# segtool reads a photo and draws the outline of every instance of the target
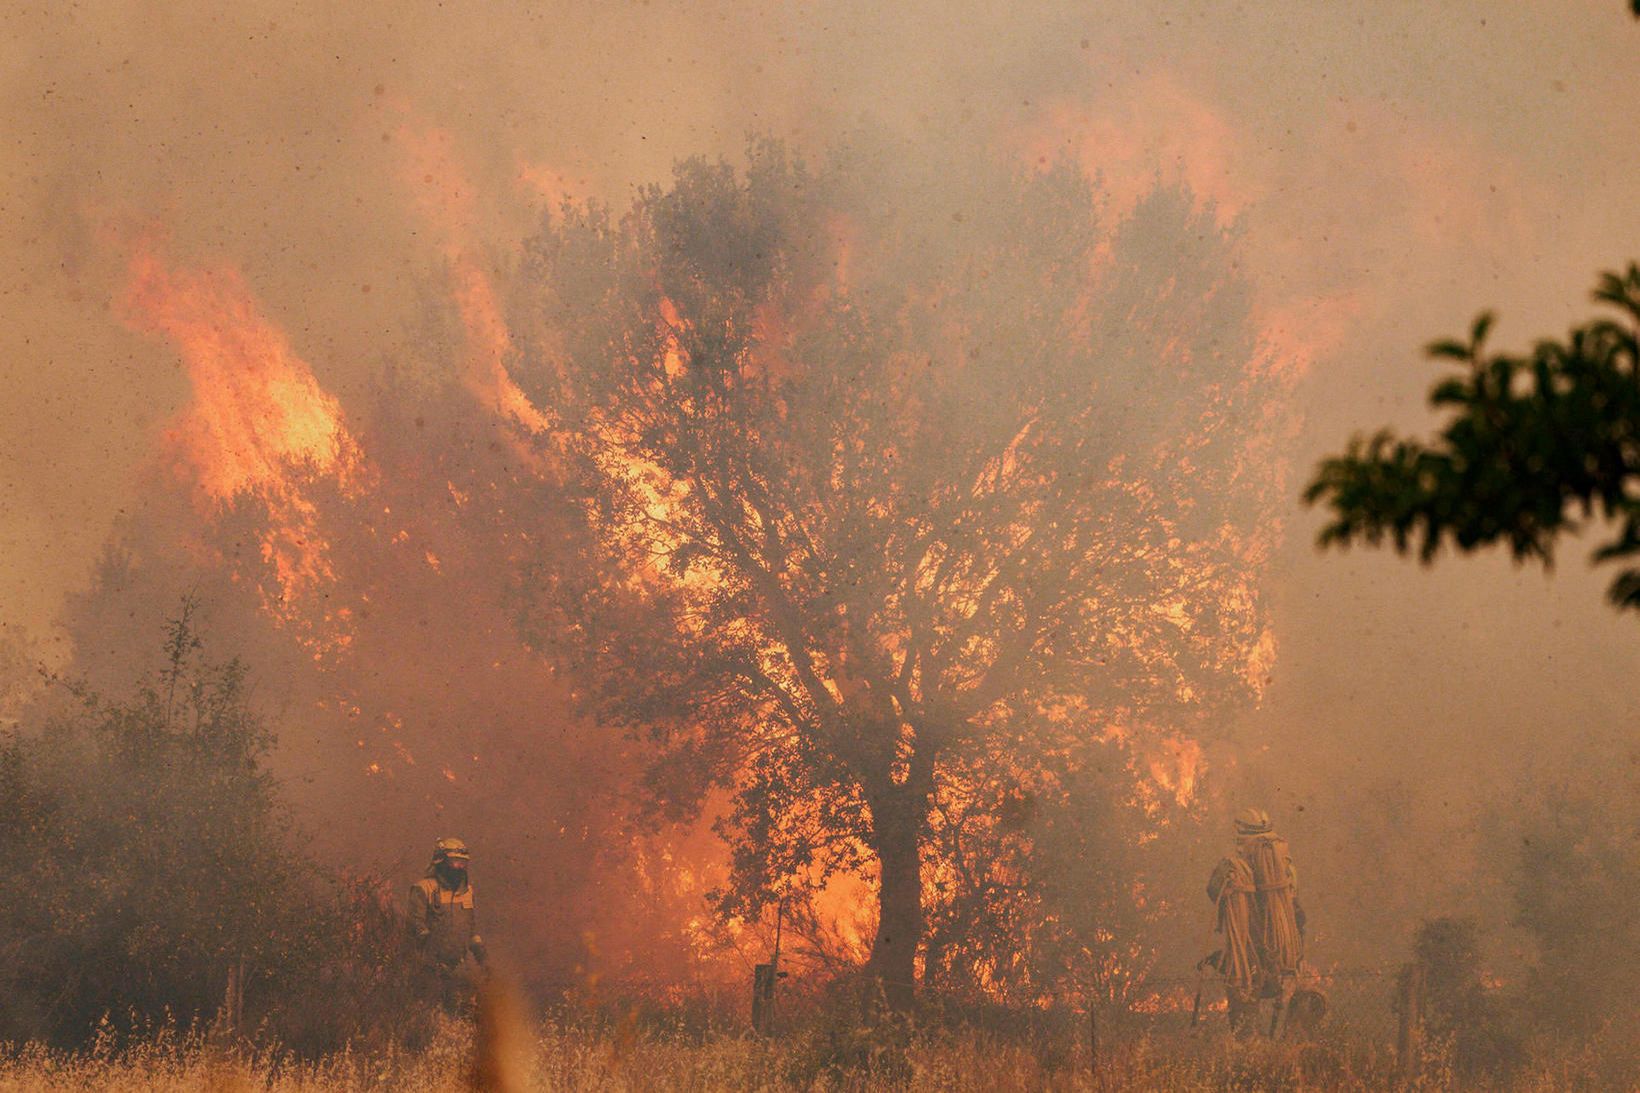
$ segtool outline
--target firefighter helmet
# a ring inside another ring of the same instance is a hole
[[[469,851],[464,841],[455,837],[446,837],[436,840],[433,858],[434,865],[451,860],[465,862],[470,859]]]

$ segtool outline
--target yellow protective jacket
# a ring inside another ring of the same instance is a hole
[[[455,968],[471,952],[476,959],[482,959],[483,943],[477,931],[472,884],[468,883],[458,890],[445,889],[434,876],[429,875],[416,881],[410,888],[409,913],[412,934],[430,962],[443,968]]]

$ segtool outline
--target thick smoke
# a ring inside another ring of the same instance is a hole
[[[1580,318],[1593,272],[1640,252],[1631,212],[1640,202],[1640,141],[1633,140],[1634,31],[1599,0],[1485,11],[1427,5],[1215,4],[838,4],[764,10],[752,5],[395,5],[370,9],[250,3],[217,13],[108,3],[83,12],[14,7],[1,53],[8,141],[1,154],[6,429],[0,431],[0,619],[56,663],[93,671],[121,618],[74,605],[113,532],[156,534],[191,517],[162,508],[163,437],[191,396],[173,345],[134,330],[120,313],[132,240],[158,230],[181,268],[238,267],[259,304],[346,412],[362,420],[386,367],[451,369],[426,381],[464,392],[460,314],[430,320],[465,267],[504,276],[535,219],[565,196],[623,202],[633,186],[660,180],[681,155],[738,155],[751,128],[818,150],[862,123],[883,127],[908,161],[1077,158],[1121,207],[1156,180],[1185,182],[1240,231],[1266,335],[1302,374],[1285,449],[1292,496],[1314,460],[1359,427],[1424,425],[1421,396],[1432,376],[1417,347],[1495,306],[1501,341],[1517,343]],[[1264,703],[1210,752],[1204,812],[1214,826],[1240,801],[1258,798],[1285,826],[1304,870],[1319,959],[1362,963],[1398,955],[1419,916],[1472,913],[1501,928],[1511,916],[1486,824],[1514,809],[1523,777],[1610,795],[1629,791],[1633,626],[1609,613],[1574,544],[1552,581],[1489,558],[1422,569],[1379,555],[1315,556],[1311,517],[1292,502],[1267,579],[1277,646]],[[302,752],[302,715],[288,701],[286,777],[313,825],[371,825],[382,854],[397,842],[415,859],[440,820],[372,814],[332,771],[334,740]],[[530,715],[472,705],[470,691],[427,701],[444,716],[486,720],[492,739],[564,717],[552,682],[522,661],[512,667],[542,698]],[[470,803],[451,819],[499,833],[517,820]],[[571,809],[570,771],[540,771],[552,808]],[[428,640],[419,650],[454,676],[463,670],[454,641]],[[461,167],[458,176],[426,167],[426,139]],[[280,661],[256,663],[265,687],[279,693]],[[463,207],[460,241],[436,210]],[[530,892],[550,907],[550,880]]]

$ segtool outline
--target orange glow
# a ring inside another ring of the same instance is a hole
[[[685,365],[683,359],[680,337],[685,325],[673,301],[668,297],[662,296],[659,303],[661,333],[663,340],[662,370],[668,378],[677,378],[683,374]]]
[[[509,560],[549,540],[521,521],[503,475],[429,466],[425,478],[390,473],[389,445],[370,442],[384,494],[355,530],[328,505],[325,527],[307,489],[315,472],[347,486],[366,466],[338,404],[257,307],[241,277],[232,270],[175,273],[146,249],[133,258],[128,306],[133,326],[171,339],[187,368],[196,394],[167,439],[213,507],[252,494],[268,506],[260,553],[277,575],[279,589],[263,603],[274,618],[290,618],[292,598],[305,589],[390,574],[392,595],[358,597],[360,640],[348,656],[385,669],[343,684],[405,704],[412,731],[396,713],[350,714],[372,738],[364,774],[407,785],[424,772],[433,798],[467,791],[508,762],[509,750],[486,751],[485,771],[450,762],[447,744],[469,747],[467,727],[445,728],[495,693],[535,695],[561,686],[534,648],[513,647],[513,620],[485,614],[495,598],[486,581]],[[473,194],[445,131],[403,125],[397,133],[407,183],[444,259],[462,334],[459,380],[502,424],[518,450],[534,450],[523,434],[549,434],[556,418],[532,402],[507,370],[515,351],[494,269],[477,246]],[[1176,537],[1158,551],[1157,572],[1171,584],[1148,617],[1108,636],[1162,676],[1167,638],[1215,642],[1215,655],[1254,681],[1267,678],[1275,660],[1275,637],[1262,623],[1255,582],[1268,557],[1266,540],[1243,544],[1231,580],[1218,580],[1195,546]],[[726,812],[729,787],[698,823],[648,837],[623,831],[648,920],[679,929],[699,967],[718,961],[726,979],[740,972],[722,946],[762,926],[715,922],[703,915],[704,897],[728,875],[728,856],[711,825]],[[705,605],[730,578],[711,549],[681,554],[691,510],[688,484],[630,453],[621,433],[632,425],[615,418],[595,424],[608,434],[595,458],[634,495],[608,532],[650,563],[640,578]],[[1059,697],[1045,715],[1055,726],[1121,746],[1134,796],[1161,828],[1169,808],[1195,803],[1206,765],[1202,746],[1169,724],[1129,724],[1079,698]],[[864,875],[793,876],[827,949],[857,963],[867,959],[876,930],[878,880],[868,866]],[[775,384],[803,367],[793,356],[815,301],[778,298],[755,311],[745,379]],[[936,549],[910,579],[931,600],[943,598],[951,627],[974,621],[1000,570],[982,557],[944,577],[948,589],[935,594]],[[654,355],[644,379],[668,390],[687,388],[690,317],[664,295],[656,302]],[[830,283],[802,290],[843,295],[873,271],[855,225],[840,213],[829,224],[837,255]],[[840,654],[809,651],[818,682],[846,709],[870,705],[866,671]],[[485,680],[472,696],[398,678],[405,666],[459,647],[467,678]],[[732,623],[762,674],[783,683],[793,678],[794,650],[742,618]],[[989,489],[1004,490],[1040,472],[1028,453],[1026,425],[990,462]],[[995,826],[973,784],[956,770],[940,789],[953,825]],[[963,878],[948,860],[924,858],[924,903],[932,908]],[[612,926],[588,937],[589,960],[631,941],[630,966],[643,966],[642,935]],[[1201,637],[1199,587],[1216,588],[1233,631]],[[325,649],[348,649],[353,615],[340,606],[325,614]],[[527,165],[518,178],[552,199],[564,197],[560,175]],[[1221,165],[1190,181],[1227,211],[1241,206],[1211,186],[1230,177]],[[1233,142],[1210,115],[1176,140],[1205,132],[1222,160]],[[1032,535],[1037,512],[1028,509],[1003,530],[1006,545],[1018,548]],[[907,638],[867,633],[858,642],[900,660]],[[963,655],[981,667],[1000,656],[990,639],[976,635]],[[1272,362],[1306,358],[1274,332],[1265,343]],[[611,762],[602,747],[563,745],[563,755]],[[422,637],[430,615],[465,640]],[[1140,964],[1131,953],[1104,972],[1124,981]],[[866,510],[880,519],[895,515],[887,498],[871,497]],[[680,626],[704,626],[705,608],[680,614]],[[1019,868],[1002,865],[999,883],[1017,882]],[[910,695],[922,702],[920,676],[907,675]],[[1149,187],[1151,176],[1133,166],[1132,184]],[[953,334],[951,352],[966,360],[964,340]],[[506,529],[495,539],[478,538],[489,525]],[[1152,486],[1137,480],[1124,488],[1136,495]],[[475,747],[506,737],[477,733]],[[902,760],[893,777],[903,783],[909,770]],[[851,861],[871,857],[857,844]],[[1003,833],[1013,846],[1029,836]]]
[[[1203,750],[1198,742],[1188,738],[1175,736],[1164,739],[1146,761],[1150,777],[1159,787],[1171,794],[1179,805],[1189,805],[1194,799],[1199,779],[1205,765]]]
[[[876,886],[867,880],[850,873],[839,873],[832,876],[814,897],[813,906],[817,919],[830,934],[830,940],[838,954],[860,964],[868,957],[877,926]]]
[[[474,234],[473,191],[457,159],[452,136],[445,130],[401,124],[396,135],[398,146],[406,150],[402,173],[420,214],[440,237],[440,246],[448,263],[453,292],[466,335],[466,351],[462,363],[463,377],[470,390],[496,413],[537,434],[549,429],[551,421],[521,390],[505,367],[514,347],[490,276],[473,241]]]
[[[1081,166],[1110,196],[1113,214],[1121,217],[1157,183],[1186,185],[1199,201],[1211,203],[1221,224],[1253,208],[1282,185],[1267,154],[1245,136],[1232,117],[1170,73],[1156,71],[1108,91],[1094,101],[1064,99],[1048,104],[1035,124],[1014,138],[1019,157],[1038,167],[1066,157]],[[1260,285],[1257,320],[1261,333],[1261,366],[1294,376],[1343,344],[1361,315],[1360,293],[1348,291],[1317,297],[1271,292],[1272,285]],[[1411,157],[1405,149],[1393,148],[1381,157],[1389,174]],[[1408,182],[1398,177],[1384,187],[1399,192]],[[1283,246],[1277,242],[1273,252],[1279,265]],[[1409,192],[1423,193],[1430,187],[1413,184]]]
[[[521,188],[535,195],[544,201],[549,211],[554,210],[567,201],[573,200],[575,189],[565,175],[549,166],[528,161],[519,156],[517,163],[515,182]]]
[[[222,502],[241,492],[284,492],[292,465],[306,465],[326,473],[347,473],[358,464],[358,452],[344,426],[338,402],[319,386],[309,366],[295,354],[282,331],[264,318],[241,275],[235,269],[175,270],[167,267],[152,245],[143,245],[131,257],[124,309],[127,322],[141,331],[164,335],[175,344],[193,386],[194,401],[170,431],[169,440],[191,468],[197,484],[213,498]]]
[[[1249,653],[1246,669],[1246,677],[1249,684],[1258,696],[1262,698],[1273,673],[1277,658],[1277,645],[1274,630],[1267,626],[1261,633],[1259,639]]]
[[[1224,224],[1253,210],[1279,187],[1270,160],[1232,113],[1195,91],[1185,78],[1158,69],[1085,98],[1064,98],[1047,104],[1028,128],[1010,135],[1015,156],[1035,169],[1068,159],[1107,193],[1113,219],[1127,215],[1156,184],[1184,186]],[[1362,317],[1362,294],[1344,289],[1323,297],[1297,294],[1269,274],[1293,258],[1277,246],[1261,256],[1265,275],[1255,275],[1253,319],[1258,331],[1258,350],[1248,369],[1249,382],[1267,382],[1274,396],[1261,411],[1265,417],[1237,460],[1242,476],[1270,495],[1286,493],[1291,443],[1298,425],[1284,398],[1315,363],[1344,346]],[[1217,546],[1232,548],[1236,571],[1217,583],[1223,617],[1237,624],[1217,638],[1216,663],[1245,680],[1255,701],[1263,699],[1279,655],[1275,632],[1267,625],[1259,585],[1281,531],[1278,521],[1247,533],[1222,528]],[[1171,803],[1188,807],[1196,798],[1205,765],[1202,746],[1168,726],[1123,726],[1116,732],[1133,750],[1140,800],[1155,814]],[[1197,614],[1192,594],[1156,605],[1158,615],[1183,635],[1191,634]],[[1181,574],[1197,565],[1189,544],[1169,544],[1171,570]],[[1151,660],[1144,633],[1113,634],[1113,640]],[[1196,695],[1182,689],[1178,696],[1187,705]]]
[[[266,503],[269,519],[260,534],[259,554],[272,570],[276,587],[262,589],[264,604],[276,617],[290,619],[292,601],[333,576],[313,506],[304,495],[305,476],[326,475],[351,488],[364,467],[360,452],[346,428],[338,401],[320,386],[308,364],[295,353],[283,332],[264,316],[240,273],[228,267],[181,270],[168,266],[151,238],[134,247],[121,311],[128,325],[142,332],[165,336],[175,347],[189,376],[194,397],[165,435],[176,464],[195,485],[200,504],[210,510],[247,494]],[[315,656],[349,641],[344,624],[310,645]]]
[[[543,432],[551,426],[548,417],[535,407],[506,370],[505,362],[512,349],[511,337],[502,317],[491,280],[468,249],[450,253],[451,271],[456,299],[468,339],[468,350],[465,360],[465,375],[470,387],[497,412],[535,433]]]
[[[1347,340],[1360,316],[1362,304],[1358,297],[1348,294],[1314,299],[1298,299],[1280,306],[1268,306],[1260,309],[1259,321],[1262,357],[1266,366],[1280,372],[1304,374],[1319,359],[1339,349]]]
[[[1166,184],[1185,183],[1199,199],[1213,203],[1222,222],[1227,222],[1258,197],[1247,170],[1249,154],[1229,119],[1171,75],[1157,71],[1124,84],[1120,99],[1113,93],[1095,104],[1066,100],[1049,105],[1041,122],[1024,134],[1021,150],[1031,163],[1042,165],[1067,155],[1099,175],[1119,214],[1132,207],[1159,180]]]
[[[1152,1015],[1186,1013],[1190,1012],[1195,1004],[1195,993],[1192,988],[1184,986],[1174,986],[1142,997],[1130,1003],[1129,1007],[1132,1012]],[[1221,998],[1209,1004],[1208,1009],[1224,1008],[1225,1001]]]

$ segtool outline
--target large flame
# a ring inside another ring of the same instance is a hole
[[[363,466],[359,449],[346,428],[338,401],[320,386],[308,364],[296,354],[284,333],[265,317],[241,274],[228,265],[184,270],[169,266],[152,238],[138,243],[131,256],[121,311],[131,327],[169,339],[188,373],[194,396],[165,436],[179,470],[191,481],[202,506],[213,511],[248,495],[267,505],[268,519],[260,534],[261,557],[273,568],[275,587],[264,590],[264,601],[276,615],[287,616],[290,601],[333,576],[312,504],[304,494],[304,481],[318,474],[351,485]]]
[[[168,435],[173,446],[190,467],[196,482],[210,497],[223,502],[240,492],[289,493],[291,469],[304,465],[323,472],[343,473],[357,464],[358,452],[344,425],[338,401],[320,387],[307,363],[295,354],[283,332],[263,316],[240,272],[230,267],[184,270],[169,269],[152,242],[139,246],[130,261],[124,311],[128,322],[138,329],[167,336],[176,347],[192,383],[194,399]]]
[[[511,334],[504,319],[490,272],[486,269],[474,240],[473,189],[455,154],[453,137],[445,130],[406,123],[398,127],[397,142],[404,151],[403,175],[421,216],[434,230],[448,265],[456,303],[467,336],[462,375],[474,394],[495,412],[533,433],[543,433],[552,425],[549,417],[529,400],[505,366],[514,349]],[[530,177],[541,178],[544,168],[534,167]]]

